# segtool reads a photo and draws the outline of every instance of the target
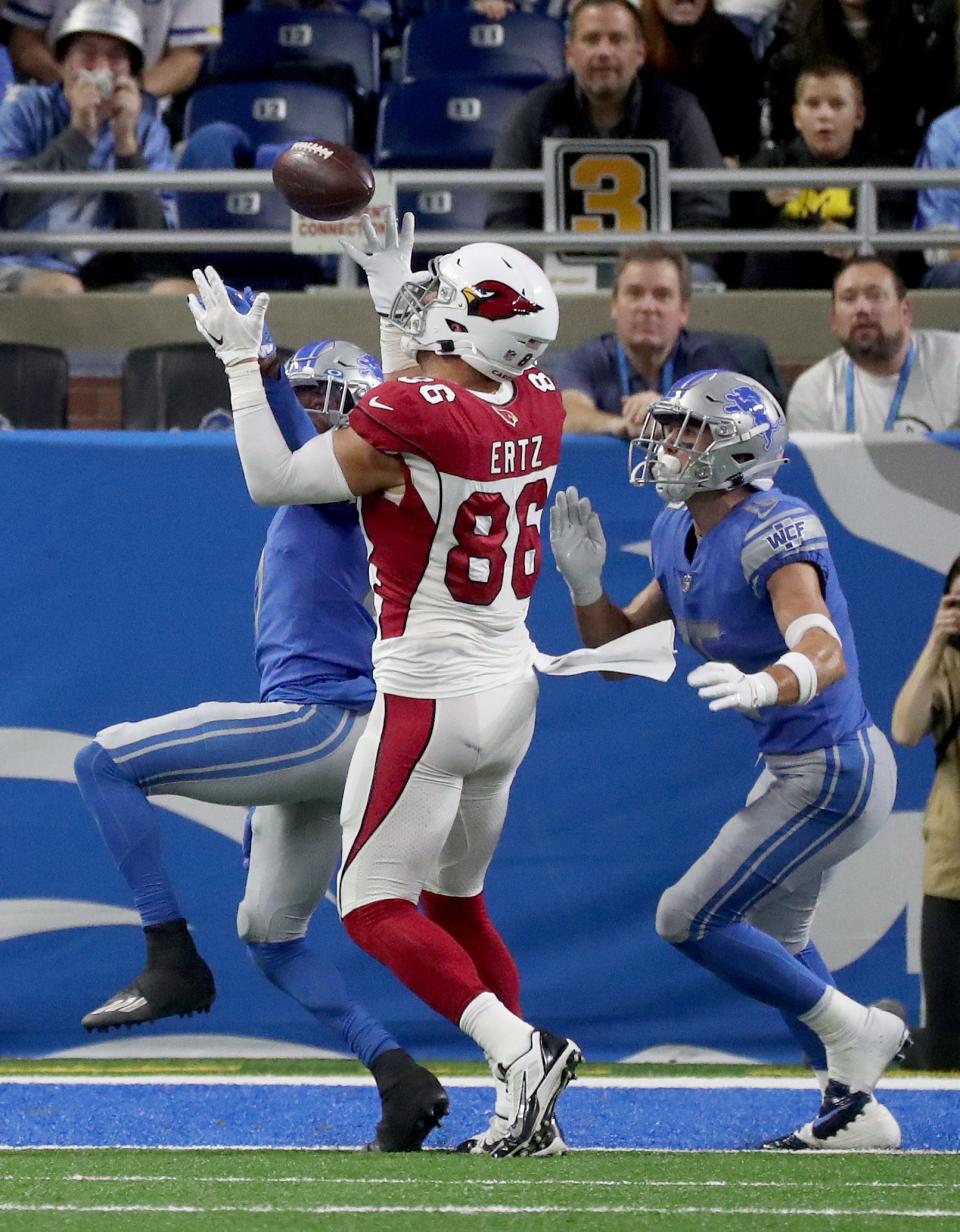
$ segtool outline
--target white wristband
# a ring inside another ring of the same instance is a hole
[[[603,587],[600,579],[590,579],[576,586],[568,581],[568,586],[574,606],[579,607],[589,606],[599,600],[603,593]]]
[[[796,705],[807,705],[816,695],[819,685],[816,669],[810,659],[802,653],[792,651],[782,656],[776,661],[777,665],[785,667],[792,672],[798,681],[799,691],[799,696]]]
[[[233,412],[238,413],[259,409],[267,403],[258,361],[248,362],[233,364],[226,368]]]
[[[807,631],[813,628],[821,629],[842,644],[840,636],[835,626],[829,618],[819,613],[809,613],[794,620],[787,628],[784,634],[784,640],[789,649],[793,650]]]
[[[395,325],[384,319],[380,320],[380,337],[381,365],[385,375],[413,367],[413,361],[404,351],[402,347],[403,332]]]

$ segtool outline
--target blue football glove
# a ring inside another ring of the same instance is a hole
[[[247,315],[255,299],[255,294],[250,286],[246,286],[242,292],[226,284],[225,288],[231,303],[240,314]],[[277,347],[273,339],[266,321],[264,321],[258,359],[265,360],[271,359],[276,355]]]

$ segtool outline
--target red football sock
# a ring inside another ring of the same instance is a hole
[[[448,932],[419,912],[411,902],[393,899],[375,902],[355,909],[342,918],[347,933],[359,947],[383,964],[406,986],[426,1004],[458,1026],[465,1009],[478,996],[490,990],[483,983],[469,954]]]
[[[470,897],[455,897],[424,891],[421,896],[421,905],[428,918],[438,924],[464,948],[471,958],[482,981],[508,1009],[519,1017],[523,1017],[520,1002],[520,978],[516,964],[506,944],[489,917],[483,893]]]

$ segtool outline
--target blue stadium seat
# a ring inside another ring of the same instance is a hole
[[[419,230],[483,230],[485,223],[488,193],[480,191],[465,189],[430,189],[422,191],[402,190],[397,193],[397,212],[400,217],[407,211],[414,212]]]
[[[280,194],[270,189],[245,189],[223,192],[178,192],[179,228],[194,230],[275,230],[289,236],[291,221],[290,209]],[[305,286],[334,282],[336,275],[336,258],[295,255],[289,252],[214,251],[198,254],[197,265],[213,264],[228,283],[243,285],[249,283],[260,289],[299,290]],[[185,144],[179,164],[184,169],[230,169],[253,162],[255,169],[269,169],[285,143],[262,145],[253,153],[238,130],[222,124],[209,126]]]
[[[378,119],[374,158],[378,167],[488,167],[497,137],[514,109],[528,91],[523,85],[486,79],[430,80],[396,84],[382,97]]]
[[[363,19],[353,14],[270,7],[261,11],[247,11],[228,17],[225,22],[223,44],[212,52],[207,68],[207,78],[212,81],[266,75],[274,79],[307,80],[333,86],[361,99],[378,94],[380,89],[380,35]]]
[[[195,91],[187,102],[184,123],[184,136],[188,137],[203,125],[220,121],[234,124],[246,133],[253,144],[290,141],[307,136],[317,136],[349,145],[353,143],[353,111],[350,101],[342,92],[322,85],[274,80],[227,82],[205,86]]]
[[[520,13],[511,14],[501,21],[490,22],[471,12],[430,13],[410,22],[403,34],[401,79],[407,81],[456,76],[487,77],[524,84],[529,88],[546,79],[562,77],[566,71],[564,51],[565,36],[563,24],[549,17]]]

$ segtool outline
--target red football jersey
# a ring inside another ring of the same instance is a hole
[[[524,621],[541,562],[541,522],[559,459],[564,413],[560,394],[545,373],[533,368],[514,380],[508,402],[428,378],[400,378],[369,391],[351,414],[349,426],[377,450],[400,457],[405,467],[405,487],[361,498],[361,524],[367,541],[378,631],[373,653],[375,679],[384,691],[419,697],[455,696],[515,680],[530,671],[531,644]]]

